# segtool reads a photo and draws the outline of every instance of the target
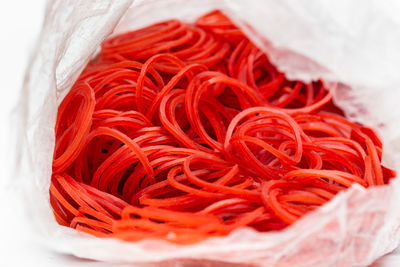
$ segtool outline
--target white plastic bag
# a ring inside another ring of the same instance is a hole
[[[384,164],[400,171],[400,76],[398,69],[400,65],[400,30],[399,3],[394,1],[327,1],[254,0],[250,1],[236,0],[157,0],[135,1],[132,5],[132,0],[54,0],[49,2],[44,27],[29,69],[20,104],[19,117],[20,133],[17,137],[21,160],[18,165],[19,177],[13,182],[24,197],[25,213],[36,234],[37,240],[56,251],[84,258],[115,263],[175,264],[179,262],[188,266],[222,262],[255,264],[263,266],[365,266],[396,247],[400,239],[400,183],[398,179],[393,179],[390,185],[367,189],[354,185],[348,190],[339,194],[330,202],[283,231],[270,233],[260,233],[248,228],[240,229],[225,237],[212,238],[193,245],[180,246],[157,240],[145,240],[138,242],[125,242],[113,239],[98,239],[58,225],[52,215],[48,192],[54,143],[54,126],[58,105],[90,58],[95,54],[100,44],[107,36],[142,27],[152,23],[172,18],[192,22],[200,15],[217,8],[221,9],[232,18],[255,43],[269,54],[273,62],[290,77],[306,80],[320,78],[330,81],[339,81],[350,86],[340,86],[334,93],[335,102],[344,109],[349,117],[375,128],[382,137],[384,144]]]

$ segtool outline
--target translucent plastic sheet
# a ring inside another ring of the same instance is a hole
[[[24,200],[26,220],[32,225],[38,241],[57,251],[84,258],[117,263],[132,263],[158,266],[161,261],[166,265],[177,262],[185,266],[202,263],[218,265],[222,262],[254,264],[262,266],[365,266],[397,246],[400,239],[400,182],[396,178],[388,186],[366,189],[354,186],[338,195],[330,202],[318,210],[306,216],[284,231],[269,233],[260,233],[248,228],[240,229],[225,237],[210,239],[194,245],[179,246],[157,240],[147,240],[131,243],[110,239],[98,239],[58,225],[53,217],[48,197],[54,141],[54,126],[58,105],[88,60],[93,57],[101,42],[109,35],[119,33],[171,18],[193,21],[197,16],[216,8],[222,9],[237,23],[259,47],[268,52],[274,62],[291,77],[303,79],[322,78],[328,81],[339,81],[343,83],[334,93],[335,100],[346,112],[349,117],[375,128],[384,140],[384,163],[399,172],[400,168],[400,78],[398,70],[400,55],[398,48],[400,41],[400,19],[398,15],[400,4],[394,1],[320,1],[226,0],[217,1],[171,0],[132,1],[128,0],[98,0],[94,1],[78,0],[54,0],[49,2],[44,27],[28,70],[21,100],[17,124],[19,128],[18,143],[20,158],[18,165],[18,176],[11,182],[18,187]]]

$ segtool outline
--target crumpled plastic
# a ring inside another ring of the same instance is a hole
[[[395,1],[354,1],[344,0],[330,1],[254,0],[250,1],[232,0],[148,0],[144,1],[120,0],[51,0],[48,4],[43,29],[28,68],[16,120],[19,160],[16,167],[16,175],[11,182],[24,200],[24,211],[27,221],[34,231],[37,242],[59,252],[82,258],[97,260],[100,267],[106,262],[113,265],[131,263],[148,266],[197,265],[217,266],[232,263],[261,266],[365,266],[394,249],[400,242],[400,181],[394,178],[389,185],[366,189],[356,185],[338,195],[331,201],[316,211],[307,215],[287,229],[277,232],[261,233],[248,228],[240,229],[224,237],[212,238],[196,244],[181,246],[158,240],[145,240],[137,242],[125,242],[113,239],[98,239],[57,224],[52,214],[48,192],[54,143],[54,129],[57,107],[85,65],[96,53],[100,44],[106,37],[170,18],[175,18],[190,22],[202,14],[217,8],[228,14],[259,47],[267,52],[274,63],[291,78],[306,80],[321,78],[327,81],[339,81],[340,85],[333,93],[335,102],[342,107],[349,118],[373,127],[384,140],[383,161],[388,166],[400,172],[400,80],[400,53],[398,49],[400,42],[400,3]]]

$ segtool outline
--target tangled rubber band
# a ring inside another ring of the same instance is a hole
[[[338,193],[356,183],[363,187],[387,184],[395,175],[393,171],[381,165],[382,143],[373,130],[345,118],[341,110],[333,104],[331,95],[323,81],[309,82],[291,81],[270,62],[267,54],[259,49],[220,11],[212,11],[191,24],[173,20],[163,22],[113,37],[105,41],[98,56],[89,63],[59,107],[55,129],[56,140],[53,163],[53,172],[50,189],[50,200],[57,223],[100,237],[112,237],[133,241],[149,238],[157,238],[180,244],[194,243],[213,236],[223,236],[241,227],[251,227],[259,231],[271,231],[283,229],[330,200]]]

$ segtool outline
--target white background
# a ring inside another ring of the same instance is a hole
[[[46,0],[23,1],[3,1],[0,5],[0,117],[0,231],[0,265],[13,267],[26,265],[35,266],[98,266],[95,262],[83,261],[69,256],[59,255],[36,245],[29,238],[29,229],[24,228],[21,223],[14,219],[13,214],[20,207],[13,207],[14,202],[4,197],[3,190],[8,190],[4,177],[11,175],[10,169],[13,164],[13,148],[9,141],[11,120],[10,115],[18,99],[29,57],[33,50],[43,22]],[[400,266],[400,250],[390,254],[379,260],[372,266],[377,267],[389,267]]]

